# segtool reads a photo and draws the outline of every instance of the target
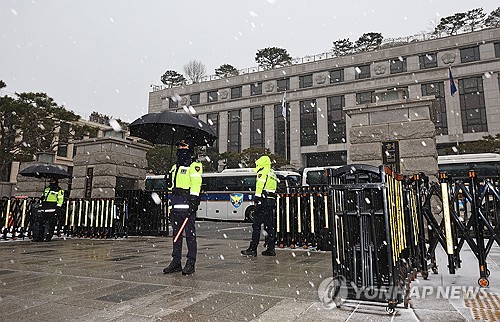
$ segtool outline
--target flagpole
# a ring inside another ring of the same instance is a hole
[[[285,160],[288,161],[288,155],[287,151],[288,149],[287,138],[288,140],[287,131],[287,117],[286,98],[286,92],[285,90],[282,100],[282,115],[284,119],[284,128],[285,146]]]
[[[284,132],[285,136],[285,160],[288,161],[288,155],[287,151],[288,147],[287,140],[288,136],[287,135],[287,120],[288,119],[284,118],[285,128],[285,134]]]

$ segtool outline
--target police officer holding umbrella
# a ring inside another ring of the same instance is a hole
[[[169,186],[170,196],[170,206],[171,210],[170,215],[173,231],[173,241],[172,262],[162,271],[166,274],[168,274],[182,271],[182,275],[189,275],[195,273],[195,266],[197,251],[197,245],[195,224],[196,212],[198,208],[202,181],[202,164],[196,161],[192,161],[194,145],[189,139],[182,139],[177,144],[177,161],[172,167],[167,177]],[[185,233],[188,251],[186,264],[183,269],[181,262],[182,255],[183,233]]]
[[[262,223],[263,223],[266,230],[267,228],[267,249],[261,253],[264,256],[275,256],[275,237],[274,218],[273,214],[276,207],[276,192],[278,181],[279,181],[275,173],[271,168],[271,159],[267,156],[262,156],[255,162],[256,166],[254,170],[257,174],[255,197],[255,209],[252,227],[252,239],[248,248],[248,249],[241,251],[241,255],[257,257],[257,247],[259,243]]]
[[[43,241],[51,241],[54,231],[56,219],[61,215],[61,210],[64,200],[64,191],[59,185],[57,179],[51,178],[49,181],[49,185],[44,190],[42,198],[42,208],[44,211],[42,223],[40,226],[44,229],[38,233],[43,234]]]

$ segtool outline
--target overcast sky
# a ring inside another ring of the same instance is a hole
[[[257,66],[254,56],[258,49],[275,46],[285,48],[293,58],[328,52],[333,41],[349,37],[353,42],[366,32],[380,32],[386,38],[406,36],[431,31],[440,18],[481,6],[488,14],[499,6],[498,0],[467,1],[463,0],[378,1],[368,0],[345,1],[323,0],[260,0],[248,1],[226,0],[43,0],[0,0],[0,77],[8,86],[0,92],[2,96],[17,92],[45,92],[58,103],[86,118],[94,111],[130,122],[147,112],[148,96],[151,84],[161,85],[160,77],[167,70],[175,70],[183,74],[183,66],[191,60],[197,60],[205,64],[209,76],[222,64],[230,64],[239,69]]]

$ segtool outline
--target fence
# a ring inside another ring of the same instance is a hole
[[[56,219],[55,234],[76,237],[99,238],[111,238],[126,237],[130,235],[169,235],[166,200],[160,195],[153,199],[150,193],[138,190],[131,191],[117,191],[117,198],[70,199],[65,202],[61,212]],[[40,203],[38,198],[15,197],[11,198],[1,198],[0,203],[0,221],[2,225],[0,233],[0,238],[5,239],[31,238],[31,228],[33,221],[33,211]]]

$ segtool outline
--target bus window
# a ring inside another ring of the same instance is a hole
[[[326,166],[322,167],[318,167],[304,168],[302,179],[302,185],[305,186],[328,185],[328,179],[326,173],[326,169],[329,168],[338,168],[341,166]]]
[[[438,164],[439,170],[447,173],[447,175],[453,178],[467,178],[469,170],[473,170],[476,171],[477,176],[481,178],[498,178],[500,174],[500,155],[493,153],[479,153],[477,154],[449,155],[443,156],[438,156]]]
[[[145,190],[148,191],[166,191],[167,189],[167,183],[165,179],[164,180],[164,175],[147,175],[145,181]]]

